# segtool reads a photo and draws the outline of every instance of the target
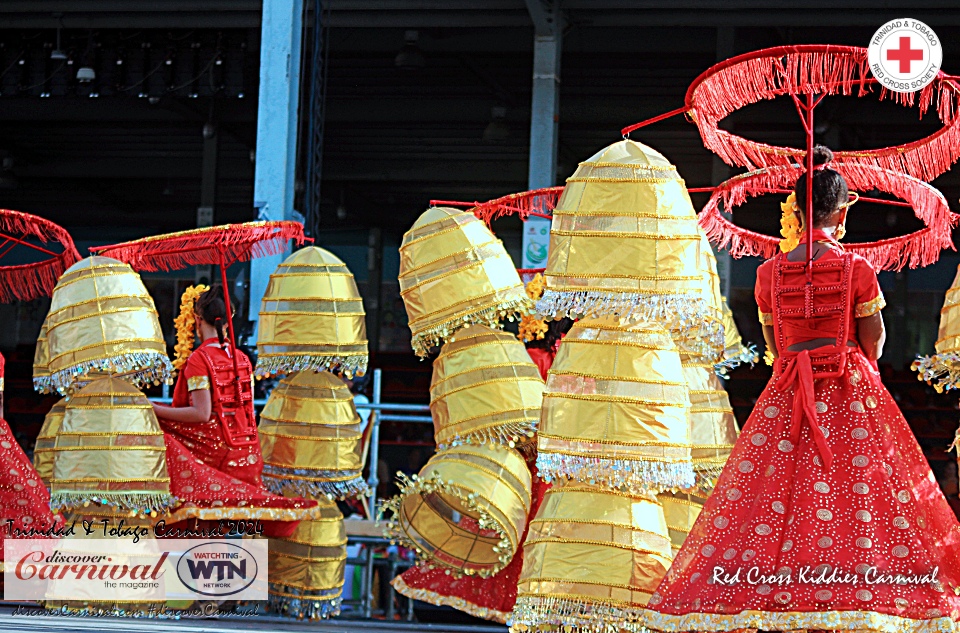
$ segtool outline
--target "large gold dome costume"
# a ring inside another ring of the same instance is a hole
[[[496,327],[501,319],[514,317],[532,311],[533,303],[527,296],[522,282],[510,257],[499,240],[490,231],[485,224],[471,213],[444,207],[433,207],[424,212],[404,235],[400,251],[400,287],[412,335],[412,345],[418,356],[426,356],[432,347],[440,345],[459,329],[471,323]]]
[[[947,290],[941,312],[938,336],[935,346],[936,353],[931,356],[919,357],[912,365],[912,369],[919,372],[918,379],[931,383],[938,392],[960,388],[960,265],[951,287]]]

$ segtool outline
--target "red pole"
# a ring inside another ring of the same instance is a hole
[[[227,324],[230,339],[231,355],[234,371],[235,383],[237,391],[237,405],[242,407],[242,389],[240,381],[237,354],[237,347],[232,319],[233,317],[228,287],[227,268],[225,260],[222,252],[218,252],[220,264],[221,282],[222,282]]]
[[[812,197],[813,187],[813,170],[814,166],[813,159],[814,131],[814,98],[812,92],[807,94],[806,120],[805,125],[807,146],[806,163],[807,174],[806,187],[806,207],[805,211],[806,221],[806,240],[807,244],[806,265],[807,284],[812,283],[813,241],[813,201]]]

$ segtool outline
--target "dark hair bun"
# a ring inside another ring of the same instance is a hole
[[[833,160],[834,156],[833,152],[827,147],[823,145],[816,145],[813,149],[813,163],[815,166],[827,164]]]

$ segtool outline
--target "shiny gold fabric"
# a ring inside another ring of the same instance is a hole
[[[705,306],[705,311],[701,322],[694,326],[686,325],[676,326],[670,330],[680,352],[693,357],[699,362],[714,364],[720,362],[724,349],[724,338],[715,334],[723,332],[723,300],[716,259],[711,245],[703,229],[698,226],[697,229],[700,236],[699,267],[701,274],[701,290]]]
[[[146,384],[169,379],[172,368],[166,354],[166,349],[153,300],[137,274],[126,264],[106,257],[91,257],[76,263],[63,274],[55,287],[47,320],[50,382],[61,393],[70,390],[76,381],[91,371],[101,371],[122,376],[135,384]]]
[[[261,377],[305,370],[322,371],[339,368],[348,375],[363,374],[366,370],[368,354],[364,306],[353,275],[342,261],[330,252],[314,245],[297,251],[280,264],[272,275],[261,303],[257,345],[258,349],[257,375]]]
[[[344,579],[347,540],[342,516],[335,503],[321,498],[322,515],[315,519],[301,521],[292,535],[286,539],[270,538],[268,550],[268,570],[269,584],[268,591],[271,610],[293,617],[312,620],[338,615]]]
[[[33,455],[33,464],[42,482],[49,488],[53,472],[53,464],[55,452],[56,437],[59,431],[66,412],[67,398],[63,398],[55,404],[46,415],[36,440]]]
[[[632,140],[623,140],[609,146],[581,164],[568,182],[553,214],[548,262],[545,271],[546,291],[537,304],[538,312],[546,316],[591,316],[614,315],[661,322],[664,326],[697,325],[705,313],[700,266],[701,235],[698,231],[696,214],[683,181],[674,166],[655,150]]]
[[[697,364],[682,356],[683,374],[688,387],[691,406],[689,414],[691,451],[693,467],[697,477],[696,487],[706,495],[713,489],[739,434],[736,419],[727,394],[720,379],[714,371],[712,364]]]
[[[744,363],[755,364],[759,359],[759,355],[754,345],[744,343],[736,325],[733,314],[727,302],[726,298],[722,298],[722,315],[725,340],[722,360],[715,365],[715,369],[721,376],[725,376],[728,371]]]
[[[541,478],[592,481],[618,489],[625,488],[635,492],[693,486],[694,482],[688,422],[690,403],[679,355],[668,333],[656,324],[641,322],[624,326],[617,318],[578,320],[563,340],[547,380],[538,435],[538,467]]]
[[[49,345],[47,331],[47,320],[45,319],[42,325],[41,330],[36,345],[33,366],[33,385],[35,390],[44,394],[52,392],[54,389],[51,383],[49,365]]]
[[[384,510],[393,515],[387,527],[390,535],[418,553],[420,561],[448,569],[455,574],[491,576],[508,564],[519,546],[519,540],[527,521],[531,500],[531,475],[524,459],[516,450],[490,443],[482,446],[466,445],[448,448],[435,454],[413,479],[400,476],[401,494],[384,504]]]
[[[400,288],[412,334],[412,347],[419,356],[426,356],[432,347],[442,344],[451,335],[470,322],[495,327],[501,318],[529,312],[533,305],[510,257],[499,240],[492,234],[485,224],[471,213],[444,207],[433,207],[424,212],[404,236],[400,249]]]
[[[74,394],[66,404],[64,416],[53,447],[53,472],[50,481],[52,510],[79,508],[91,501],[106,504],[119,510],[141,514],[165,510],[174,504],[167,470],[164,438],[151,405],[144,395],[124,380],[116,378],[107,378],[93,382]]]
[[[553,631],[564,625],[580,630],[604,631],[636,621],[640,612],[669,568],[673,555],[663,508],[654,496],[642,495],[634,496],[597,487],[570,483],[548,489],[536,517],[531,521],[523,553],[523,568],[518,584],[518,596],[512,617],[512,628],[518,631]]]
[[[677,492],[671,493],[661,493],[657,498],[663,509],[664,515],[670,538],[673,556],[677,554],[683,543],[689,534],[707,498],[692,494]]]
[[[940,316],[938,338],[935,344],[936,355],[920,357],[911,365],[912,369],[919,372],[918,378],[932,384],[938,392],[960,388],[960,265],[951,287],[947,290]]]
[[[309,370],[295,373],[284,378],[272,393],[261,415],[259,431],[264,463],[263,482],[274,492],[294,491],[313,498],[329,496],[340,498],[365,493],[367,488],[361,476],[365,461],[361,429],[361,420],[355,408],[353,397],[345,383],[329,372],[317,373]]]
[[[544,385],[537,367],[532,361],[523,344],[514,335],[482,325],[470,325],[456,333],[442,348],[440,354],[433,364],[430,407],[435,429],[435,440],[440,449],[461,444],[496,442],[512,447],[518,444],[533,441],[540,415]]]

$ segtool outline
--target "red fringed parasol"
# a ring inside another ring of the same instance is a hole
[[[214,226],[144,238],[114,245],[91,248],[96,254],[124,261],[137,271],[167,271],[180,269],[193,265],[219,265],[227,314],[232,314],[226,271],[232,263],[247,261],[253,258],[282,253],[292,239],[298,247],[305,241],[303,224],[291,221],[262,221],[239,224]],[[228,318],[227,322],[232,349],[237,349],[232,317]],[[231,354],[237,379],[238,401],[240,389],[236,354]]]
[[[867,58],[867,49],[832,45],[798,45],[765,49],[738,56],[714,65],[699,76],[687,90],[684,109],[698,126],[705,146],[729,164],[753,169],[804,162],[805,149],[775,146],[751,140],[720,129],[719,122],[734,111],[748,105],[782,96],[792,96],[800,108],[799,95],[854,95],[861,97],[869,94],[878,83],[871,75]],[[928,182],[946,171],[960,156],[960,87],[940,71],[935,81],[917,93],[895,93],[884,88],[879,90],[879,99],[889,99],[907,107],[916,106],[922,117],[932,105],[944,126],[934,134],[910,143],[878,149],[834,152],[835,163],[866,163],[890,170],[904,172]],[[638,126],[631,126],[623,131],[627,133]]]
[[[845,248],[864,257],[878,270],[899,270],[906,266],[913,268],[929,265],[937,260],[941,251],[945,249],[955,250],[950,232],[960,221],[960,216],[951,212],[944,197],[936,188],[909,175],[869,165],[838,164],[834,162],[830,166],[843,175],[852,190],[878,189],[904,200],[926,227],[911,234],[864,244],[846,244]],[[720,202],[728,213],[749,198],[769,193],[790,191],[804,170],[796,165],[769,167],[733,177],[717,187],[699,217],[700,226],[705,230],[710,240],[722,248],[727,248],[733,257],[750,256],[773,257],[778,251],[780,238],[761,234],[735,225],[720,213]]]
[[[65,229],[44,218],[12,210],[0,209],[0,260],[18,246],[26,247],[47,257],[35,262],[5,266],[0,264],[0,303],[18,301],[28,301],[51,294],[56,282],[66,269],[81,259],[72,239]],[[62,249],[59,253],[45,246],[54,243],[59,243]],[[33,243],[38,240],[43,246]]]

